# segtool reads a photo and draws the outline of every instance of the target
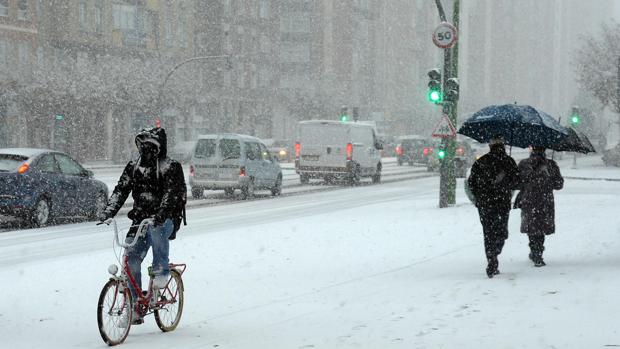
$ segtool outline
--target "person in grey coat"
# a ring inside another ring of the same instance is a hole
[[[545,158],[545,148],[534,146],[529,158],[520,161],[518,166],[521,176],[520,191],[515,201],[514,208],[521,208],[521,233],[528,234],[530,251],[529,257],[534,263],[537,268],[546,265],[543,259],[545,236],[555,233],[555,208],[553,191],[562,189],[564,181],[557,164],[554,160]]]

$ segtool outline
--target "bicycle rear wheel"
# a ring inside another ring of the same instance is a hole
[[[133,313],[131,309],[132,300],[130,290],[126,287],[122,287],[121,281],[110,279],[104,286],[99,296],[97,312],[97,320],[100,334],[102,338],[108,345],[112,346],[120,344],[125,340],[129,332],[132,320]]]
[[[178,271],[173,269],[170,272],[171,277],[166,288],[160,290],[158,302],[162,304],[154,312],[156,322],[159,328],[164,332],[173,331],[178,325],[180,321],[184,304],[183,283],[181,275]]]

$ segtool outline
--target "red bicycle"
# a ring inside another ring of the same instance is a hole
[[[97,313],[98,326],[101,337],[110,346],[121,344],[127,338],[133,319],[133,309],[142,317],[147,315],[154,314],[157,325],[164,332],[173,331],[179,324],[182,313],[184,301],[182,275],[186,268],[186,264],[169,264],[170,270],[170,277],[164,288],[158,289],[153,288],[153,275],[149,267],[150,278],[148,290],[142,290],[129,269],[128,258],[123,252],[123,248],[129,248],[135,245],[139,238],[146,235],[148,229],[153,223],[152,219],[146,219],[141,222],[132,241],[128,243],[119,241],[117,222],[113,219],[108,219],[105,224],[113,224],[114,230],[114,247],[115,253],[117,245],[121,247],[120,251],[116,254],[117,259],[122,267],[119,275],[118,267],[115,263],[108,267],[108,272],[112,275],[101,291],[98,302]],[[135,290],[138,299],[134,300],[129,288],[130,283]],[[122,263],[119,257],[124,254]]]

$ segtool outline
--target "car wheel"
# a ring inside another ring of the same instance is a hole
[[[103,193],[98,193],[95,200],[93,212],[92,211],[90,219],[97,219],[103,212],[107,206],[107,196]]]
[[[250,179],[246,185],[241,189],[242,197],[243,200],[250,198],[254,196],[255,189],[254,182],[252,178],[250,178]]]
[[[224,189],[224,191],[225,195],[230,197],[234,195],[234,188],[228,188]]]
[[[42,227],[48,224],[50,220],[51,215],[51,211],[49,203],[46,199],[42,198],[43,199],[39,199],[32,213],[31,218],[32,223],[36,226]]]
[[[193,198],[198,199],[202,198],[204,193],[204,189],[202,188],[193,187],[192,189],[191,187],[191,193]]]
[[[378,163],[376,172],[372,177],[372,182],[375,183],[380,183],[381,179],[381,173],[382,169],[380,163],[379,165]]]
[[[398,166],[402,166],[403,164],[402,160],[398,160],[397,163]]]
[[[274,186],[271,190],[272,196],[276,196],[281,194],[282,190],[282,175],[280,174],[276,180],[276,182]]]
[[[300,175],[300,180],[301,184],[308,184],[309,182],[309,176],[305,175],[301,174],[303,175]]]

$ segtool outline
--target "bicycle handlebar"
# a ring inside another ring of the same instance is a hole
[[[139,238],[145,235],[150,225],[153,225],[154,221],[152,218],[147,218],[141,221],[141,222],[138,226],[137,232],[134,236],[132,241],[128,243],[121,242],[118,236],[118,229],[116,220],[113,217],[97,224],[104,224],[108,225],[113,224],[114,230],[114,234],[115,242],[120,246],[126,248],[130,248],[134,246],[137,242]]]

